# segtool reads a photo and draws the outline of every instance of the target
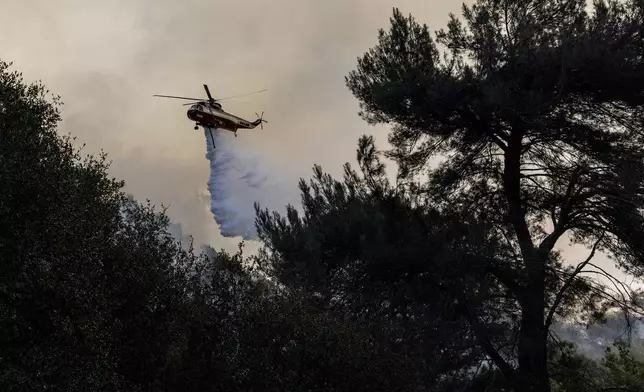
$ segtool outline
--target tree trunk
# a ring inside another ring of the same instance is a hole
[[[538,283],[528,289],[528,297],[521,306],[522,312],[521,329],[519,333],[518,352],[518,377],[520,384],[520,391],[533,392],[550,392],[549,374],[547,364],[547,332],[544,325],[544,299],[543,284]]]
[[[524,290],[518,292],[522,315],[518,346],[518,366],[517,376],[513,382],[517,391],[526,392],[550,392],[549,375],[547,365],[547,332],[545,326],[545,266],[549,251],[544,252],[534,246],[529,226],[527,222],[521,192],[521,168],[522,140],[525,129],[520,124],[512,130],[505,153],[503,178],[504,190],[508,205],[508,220],[513,226],[521,251],[528,280]]]

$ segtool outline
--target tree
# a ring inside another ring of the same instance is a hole
[[[516,255],[491,268],[491,274],[509,290],[519,304],[521,317],[516,368],[487,343],[485,350],[517,389],[528,391],[548,391],[547,345],[548,331],[561,298],[570,288],[566,283],[552,299],[545,288],[549,274],[567,283],[591,263],[586,259],[570,275],[551,268],[548,262],[558,240],[569,233],[574,241],[611,254],[618,266],[638,276],[643,272],[641,234],[643,185],[642,150],[644,89],[644,27],[644,4],[640,1],[595,1],[593,14],[589,14],[584,0],[554,1],[479,0],[472,7],[463,6],[464,23],[452,15],[447,30],[438,31],[435,43],[426,27],[394,10],[390,32],[380,31],[378,45],[359,59],[357,69],[348,75],[347,85],[361,103],[363,117],[370,123],[394,123],[389,154],[399,165],[399,181],[411,183],[431,158],[442,154],[446,159],[437,169],[429,169],[430,180],[421,187],[433,204],[443,210],[466,211],[491,224],[490,235],[508,239],[506,249]],[[488,339],[481,328],[476,333],[482,343]],[[448,49],[442,59],[437,43]]]
[[[185,349],[186,331],[191,325],[193,304],[199,273],[210,263],[204,253],[196,254],[191,244],[186,248],[182,247],[181,240],[173,237],[169,230],[169,217],[162,211],[157,211],[151,204],[140,204],[131,199],[122,203],[117,233],[106,239],[110,245],[99,257],[102,266],[100,279],[105,283],[102,292],[108,303],[111,338],[110,352],[115,358],[115,371],[132,389],[151,390],[166,390],[182,365],[182,353]]]
[[[607,347],[606,355],[601,364],[608,374],[607,379],[605,383],[612,386],[618,386],[621,390],[631,392],[640,391],[644,389],[644,362],[636,359],[626,343],[622,341],[618,341],[611,347]]]
[[[202,275],[202,287],[192,304],[191,320],[188,327],[182,365],[171,385],[172,390],[202,391],[211,389],[231,391],[263,390],[268,391],[306,391],[323,389],[330,391],[412,391],[414,379],[409,374],[413,364],[410,358],[378,334],[378,330],[310,307],[300,299],[286,295],[277,287],[242,265],[246,261],[241,251],[235,255],[229,255],[224,252],[211,252],[212,261]]]
[[[195,265],[202,261],[191,249],[185,250],[168,232],[168,217],[151,206],[138,203],[122,192],[122,183],[107,176],[108,163],[105,155],[82,157],[72,138],[59,136],[55,128],[60,120],[57,96],[50,102],[43,84],[25,85],[19,72],[9,72],[9,64],[0,61],[0,177],[3,185],[0,191],[0,256],[2,260],[0,279],[0,333],[2,341],[0,359],[0,382],[9,390],[87,391],[148,389],[156,384],[175,358],[169,354],[182,330],[177,326],[183,315],[190,290],[190,277]]]
[[[496,264],[501,241],[487,238],[487,225],[461,214],[445,214],[426,204],[414,189],[393,187],[388,180],[371,138],[362,137],[358,151],[359,174],[346,163],[344,181],[337,181],[316,166],[310,184],[301,179],[302,213],[288,205],[286,218],[256,206],[258,234],[264,245],[259,261],[264,272],[319,307],[345,313],[349,317],[387,326],[390,337],[415,358],[417,382],[430,388],[460,387],[473,377],[472,368],[481,368],[488,359],[477,345],[476,329],[485,328],[487,344],[496,344],[504,357],[512,357],[517,329],[518,308],[513,298],[499,282],[489,278],[487,261]],[[570,284],[575,294],[562,297],[562,315],[579,309],[586,299],[593,306],[591,288],[585,280],[577,279]],[[561,288],[562,284],[549,275],[547,287],[549,295]],[[554,254],[549,266],[565,270]],[[469,310],[474,304],[478,313],[475,326]]]
[[[476,226],[453,216],[448,217],[435,210],[412,205],[416,198],[413,193],[401,192],[390,185],[375,151],[372,138],[362,138],[358,152],[358,160],[362,173],[358,174],[347,163],[343,182],[335,181],[317,165],[314,170],[314,177],[310,182],[300,181],[303,204],[301,215],[293,206],[288,206],[286,218],[256,206],[258,233],[265,247],[260,263],[265,272],[318,307],[344,313],[353,320],[361,320],[386,326],[391,339],[415,358],[417,383],[433,388],[439,384],[443,387],[467,377],[468,369],[482,360],[482,354],[455,297],[449,294],[453,285],[474,284],[480,290],[478,298],[487,297],[498,307],[506,306],[496,285],[481,285],[462,275],[454,263],[457,250],[466,238],[473,242],[480,240]],[[507,328],[506,321],[488,323],[502,336]],[[490,318],[494,319],[500,310],[489,306]],[[483,256],[485,244],[479,242],[478,253]]]
[[[120,184],[104,176],[105,162],[103,158],[82,160],[71,139],[58,137],[55,127],[60,118],[57,107],[58,97],[48,103],[45,88],[40,84],[24,85],[20,73],[8,71],[9,64],[0,61],[0,177],[3,185],[0,191],[0,252],[2,263],[0,279],[2,355],[0,361],[0,381],[9,390],[99,390],[109,385],[119,385],[113,369],[115,365],[109,353],[109,320],[107,304],[99,292],[103,288],[98,257],[108,245],[104,240],[113,235],[122,199],[118,191]]]
[[[587,13],[585,1],[523,1],[479,0],[473,7],[462,6],[466,25],[452,15],[447,30],[438,31],[435,43],[426,27],[394,10],[390,31],[380,30],[378,45],[358,60],[358,68],[347,76],[347,85],[360,102],[362,117],[370,123],[394,124],[387,155],[400,165],[394,188],[382,184],[383,163],[367,156],[376,154],[372,141],[362,138],[359,161],[365,178],[359,180],[348,171],[343,184],[315,172],[315,184],[300,183],[304,212],[302,217],[290,206],[286,218],[258,209],[258,229],[276,274],[283,281],[316,289],[323,298],[336,300],[337,292],[348,293],[350,302],[370,301],[377,308],[395,297],[390,288],[418,287],[430,292],[442,287],[462,320],[466,321],[478,344],[517,391],[550,391],[547,361],[549,329],[555,319],[579,313],[596,317],[616,303],[631,311],[638,306],[627,296],[620,298],[610,294],[598,283],[582,276],[598,250],[610,254],[621,268],[641,276],[641,241],[643,183],[642,113],[644,72],[642,55],[644,2],[596,2],[593,15]],[[565,267],[555,244],[566,235],[590,248],[590,256],[574,267]],[[445,159],[436,169],[427,168],[429,159]],[[369,184],[367,192],[355,185],[357,180]],[[384,208],[398,208],[389,220]],[[498,333],[498,321],[505,323],[506,331]],[[442,58],[437,43],[448,49]],[[355,218],[356,214],[372,214],[372,218]],[[415,288],[408,295],[420,299]],[[324,292],[324,283],[336,291]],[[390,233],[402,229],[400,237]]]

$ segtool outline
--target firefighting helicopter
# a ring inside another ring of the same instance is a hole
[[[214,99],[211,95],[208,86],[204,84],[204,88],[208,97],[208,100],[186,97],[163,95],[153,95],[157,97],[172,98],[177,99],[190,100],[194,102],[184,104],[184,106],[191,105],[187,112],[187,117],[191,120],[197,122],[193,129],[197,130],[201,126],[208,129],[213,143],[213,147],[216,147],[212,133],[212,129],[221,129],[233,132],[236,138],[238,129],[254,129],[259,124],[263,130],[263,123],[268,123],[263,118],[264,111],[261,115],[255,113],[259,118],[251,122],[227,112],[223,110],[222,106],[218,101],[239,97],[266,91],[266,89],[244,94],[218,99]]]

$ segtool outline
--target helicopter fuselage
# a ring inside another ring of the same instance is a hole
[[[260,124],[260,120],[251,122],[226,112],[223,109],[200,103],[190,106],[187,112],[187,116],[190,120],[195,121],[198,126],[228,130],[228,131],[235,132],[239,129],[252,129]]]

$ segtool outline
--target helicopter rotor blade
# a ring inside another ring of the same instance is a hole
[[[195,101],[200,100],[199,98],[181,97],[177,96],[161,95],[156,95],[156,94],[152,96],[159,97],[172,98],[177,99],[181,99]]]
[[[216,99],[216,101],[220,101],[235,98],[245,96],[262,92],[269,90],[267,89],[262,89],[264,90],[260,90],[249,93],[232,96],[227,97],[219,99]]]
[[[210,101],[214,101],[214,99],[212,97],[208,87],[205,83],[204,85],[203,85],[208,97]]]

